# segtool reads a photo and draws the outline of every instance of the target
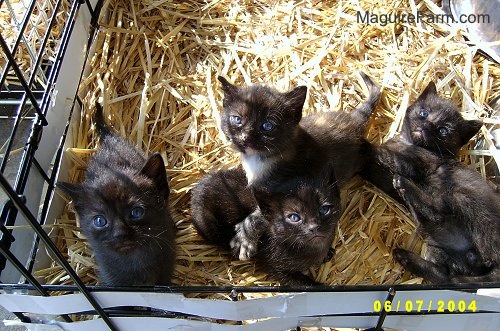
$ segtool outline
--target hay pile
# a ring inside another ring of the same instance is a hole
[[[363,70],[383,88],[383,96],[370,125],[369,140],[383,142],[398,132],[406,108],[431,80],[436,81],[440,94],[459,104],[466,118],[483,118],[488,129],[500,123],[498,116],[495,120],[487,103],[499,94],[499,67],[476,53],[476,48],[466,43],[460,30],[438,23],[389,24],[385,25],[356,23],[356,12],[366,10],[380,14],[413,11],[436,12],[440,9],[430,1],[399,0],[346,2],[326,1],[286,1],[260,2],[222,0],[185,2],[148,0],[138,1],[107,0],[104,5],[90,72],[81,83],[80,94],[86,107],[79,122],[73,124],[74,141],[70,141],[66,156],[74,164],[69,180],[82,181],[86,163],[97,141],[91,123],[94,102],[101,97],[109,121],[120,134],[148,153],[160,152],[168,163],[167,168],[172,190],[171,205],[178,228],[178,261],[173,283],[183,285],[275,285],[254,263],[234,260],[225,252],[204,242],[191,225],[189,208],[190,190],[205,173],[235,166],[239,161],[218,130],[219,114],[222,102],[222,91],[215,77],[220,74],[239,85],[266,83],[285,91],[302,83],[309,87],[304,114],[322,111],[349,111],[367,95],[356,72]],[[342,193],[345,209],[334,244],[336,251],[335,259],[309,271],[315,279],[329,285],[420,283],[421,279],[413,277],[392,260],[391,249],[398,246],[422,253],[426,247],[415,233],[415,225],[407,211],[372,186],[357,178]],[[69,209],[57,222],[64,228],[58,233],[58,243],[87,284],[95,284],[91,252],[79,234],[74,215]],[[462,159],[486,175],[485,165],[490,161],[492,144],[484,127],[479,139],[485,142],[480,150],[463,150]],[[58,267],[39,272],[51,283],[64,283],[68,281]]]

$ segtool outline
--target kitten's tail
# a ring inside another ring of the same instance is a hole
[[[353,115],[355,116],[364,123],[366,123],[376,106],[381,96],[381,92],[379,86],[373,82],[373,81],[369,76],[362,72],[360,72],[360,76],[361,75],[365,83],[369,89],[369,94],[367,100],[361,104],[354,110]]]
[[[112,132],[109,127],[105,124],[104,113],[102,105],[100,103],[96,102],[95,107],[95,112],[94,119],[97,131],[101,141],[104,137],[112,134]]]
[[[492,282],[496,283],[500,282],[500,270],[499,268],[495,268],[495,269],[484,275],[478,276],[456,276],[451,278],[451,282],[454,283],[475,283]]]

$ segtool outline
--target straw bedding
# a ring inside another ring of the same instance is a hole
[[[371,141],[381,143],[398,132],[406,108],[431,80],[437,82],[439,93],[458,104],[466,118],[482,118],[485,124],[481,132],[461,154],[461,159],[488,177],[488,164],[494,164],[493,156],[499,156],[487,131],[500,123],[488,103],[500,94],[500,67],[477,53],[477,48],[465,42],[461,30],[440,23],[366,24],[356,23],[356,12],[366,10],[380,14],[412,11],[439,12],[438,6],[430,1],[396,0],[347,2],[325,1],[194,1],[185,2],[149,0],[138,1],[108,0],[104,4],[95,50],[80,88],[80,94],[85,106],[80,118],[73,123],[73,140],[69,141],[65,156],[74,165],[70,172],[70,181],[82,181],[86,163],[96,145],[96,137],[92,125],[93,104],[100,98],[104,106],[109,123],[123,136],[147,153],[160,152],[166,161],[171,188],[171,207],[177,224],[178,260],[173,282],[179,285],[277,285],[251,261],[238,261],[221,249],[207,244],[196,232],[190,222],[190,191],[204,174],[238,165],[237,153],[231,149],[218,128],[223,95],[216,78],[219,74],[240,85],[266,83],[284,91],[303,84],[309,87],[303,114],[323,111],[349,111],[365,98],[367,92],[358,73],[361,69],[379,83],[383,91],[382,99],[371,121],[368,136]],[[391,253],[392,247],[404,247],[423,254],[426,246],[415,232],[415,225],[407,210],[361,179],[356,177],[341,194],[345,208],[333,245],[337,253],[333,260],[309,271],[315,279],[329,285],[422,283],[394,262]],[[96,284],[93,255],[78,229],[70,204],[53,231],[59,246],[86,283]],[[49,283],[70,283],[58,266],[37,272]]]

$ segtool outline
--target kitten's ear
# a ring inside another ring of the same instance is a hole
[[[424,100],[433,95],[437,95],[437,89],[435,83],[432,81],[431,81],[417,99],[418,100]]]
[[[73,202],[79,200],[83,192],[83,186],[79,184],[74,184],[66,182],[57,182],[56,187],[63,192],[63,194],[70,197]]]
[[[482,126],[482,121],[480,120],[465,120],[463,126],[461,130],[461,144],[462,146],[466,144],[480,129]]]
[[[233,100],[236,95],[237,95],[238,91],[238,87],[232,84],[222,76],[218,76],[218,79],[222,86],[222,88],[224,92],[224,99],[231,100]]]
[[[307,94],[307,86],[299,86],[286,93],[285,96],[287,103],[292,110],[293,118],[296,123],[297,123],[301,120],[302,116],[303,105],[304,105]]]
[[[170,192],[164,163],[163,159],[159,153],[155,153],[149,157],[142,169],[140,173],[145,176],[151,179],[156,186],[159,190],[159,191],[163,193],[165,198],[168,198]]]

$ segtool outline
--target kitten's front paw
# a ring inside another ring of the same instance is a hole
[[[486,268],[492,268],[496,266],[496,263],[494,261],[490,260],[486,260],[485,262],[484,260],[484,264]]]
[[[257,247],[256,243],[250,238],[246,234],[243,221],[235,226],[236,234],[230,242],[230,246],[232,250],[234,256],[238,257],[241,260],[248,260],[256,253]]]
[[[393,178],[393,186],[398,192],[400,196],[401,196],[404,200],[406,191],[404,186],[406,179],[399,175],[395,175]]]
[[[394,175],[393,180],[393,186],[395,189],[399,189],[402,188],[402,177],[399,175]]]
[[[413,253],[407,250],[400,248],[395,248],[393,251],[393,256],[396,261],[404,267],[405,267],[409,264],[411,260],[411,256]]]

